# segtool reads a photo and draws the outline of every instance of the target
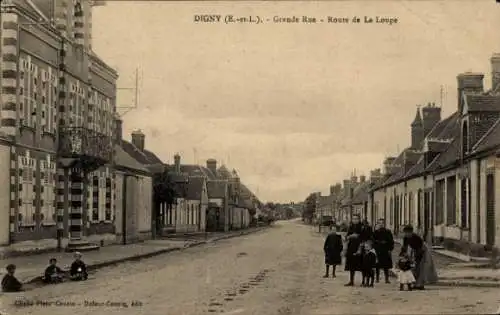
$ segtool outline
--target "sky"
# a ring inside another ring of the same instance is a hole
[[[237,170],[243,182],[263,201],[287,202],[304,200],[309,193],[319,191],[327,195],[330,186],[350,176],[355,168],[357,175],[369,175],[369,170],[381,167],[384,157],[395,155],[409,144],[411,123],[418,105],[433,102],[442,107],[443,118],[457,109],[456,77],[461,71],[485,72],[485,88],[491,87],[489,59],[494,52],[500,52],[500,5],[488,0],[458,1],[353,1],[309,2],[188,2],[109,1],[106,6],[93,8],[93,47],[96,53],[119,72],[117,105],[123,114],[134,102],[134,91],[122,89],[135,86],[135,69],[139,68],[139,89],[138,106],[124,114],[124,135],[127,140],[133,130],[139,129],[146,134],[146,148],[155,153],[166,163],[172,163],[174,154],[179,153],[186,164],[204,164],[210,157]],[[240,24],[194,23],[195,14],[250,15],[266,18],[298,16],[333,17],[396,17],[399,22],[390,26],[383,24]]]

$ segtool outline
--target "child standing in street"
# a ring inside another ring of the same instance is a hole
[[[374,250],[372,241],[369,240],[364,243],[364,253],[362,259],[362,274],[363,278],[362,282],[362,286],[367,287],[374,287],[375,275],[375,271],[377,264],[377,257],[375,249]]]
[[[415,282],[415,278],[412,271],[412,264],[407,254],[401,254],[399,258],[398,265],[399,270],[398,277],[399,282],[400,286],[400,291],[404,291],[405,284],[407,287],[408,291],[412,291],[412,287]]]
[[[336,266],[341,264],[341,254],[343,250],[343,246],[342,237],[337,233],[337,229],[336,225],[331,225],[331,231],[325,240],[324,244],[325,264],[326,268],[326,272],[324,278],[329,278],[329,271],[330,265],[332,268],[332,278],[336,278]]]

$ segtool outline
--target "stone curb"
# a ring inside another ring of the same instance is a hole
[[[99,263],[88,265],[88,270],[91,271],[101,269],[110,266],[119,264],[125,262],[137,261],[140,260],[150,258],[164,254],[202,245],[236,237],[258,232],[269,227],[261,227],[248,231],[246,230],[239,233],[229,235],[225,235],[209,240],[196,241],[191,243],[186,244],[181,247],[176,247],[166,248],[159,250],[142,254],[135,255],[112,260],[110,260]],[[30,280],[24,282],[24,284],[35,284],[42,283],[42,276],[38,276]],[[64,270],[65,274],[69,272],[69,270]]]

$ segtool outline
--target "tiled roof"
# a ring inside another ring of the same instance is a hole
[[[146,168],[126,152],[118,145],[115,145],[115,162],[117,166],[119,166],[127,168],[132,170],[136,170],[149,173],[148,169]]]
[[[435,126],[430,132],[427,138],[432,139],[436,138],[439,139],[446,139],[449,137],[445,137],[448,135],[447,130],[450,124],[454,124],[458,119],[460,114],[456,112],[454,113],[438,123]]]
[[[411,177],[420,174],[424,171],[425,167],[425,160],[423,155],[422,154],[416,164],[411,167],[405,175],[405,177]]]
[[[367,201],[369,197],[369,193],[370,183],[366,182],[362,183],[360,183],[355,189],[353,195],[352,204],[361,204]]]
[[[208,181],[207,185],[207,189],[209,198],[225,198],[226,196],[227,189],[228,185],[228,182],[224,180],[211,180],[213,181]]]
[[[449,144],[450,143],[446,141],[442,141],[435,139],[437,140],[429,140],[426,145],[426,151],[439,153],[444,152]]]
[[[398,156],[394,161],[392,165],[394,166],[398,165],[399,166],[395,172],[395,173],[390,176],[385,182],[384,185],[387,185],[396,182],[404,177],[404,168],[403,166],[404,158],[406,151],[410,149],[409,148],[405,148]]]
[[[205,167],[199,165],[181,164],[180,169],[181,167],[181,172],[184,173],[188,174],[190,176],[203,176],[210,180],[216,179],[215,178],[215,177],[209,169]]]
[[[231,173],[227,168],[225,165],[221,165],[217,170],[217,175],[216,173],[217,178],[226,179],[228,179],[232,177]]]
[[[479,152],[494,148],[498,146],[500,146],[500,119],[495,122],[495,124],[489,130],[478,142],[471,151],[475,152]]]
[[[432,140],[449,140],[457,137],[457,130],[459,130],[459,114],[456,112],[435,125],[426,138],[430,140],[427,142],[433,152],[444,152],[449,144],[442,142]],[[402,166],[398,170],[382,183],[373,187],[372,189],[376,189],[385,186],[396,183],[411,176],[416,176],[428,170],[425,167],[425,161],[423,155],[416,159],[416,154],[413,158],[412,156],[410,165],[412,165],[409,169],[405,169],[404,167],[405,156],[410,157],[406,152],[410,149],[406,147],[396,159],[393,164]],[[441,161],[444,162],[450,159],[450,157],[446,155],[446,159]],[[439,159],[439,154],[434,160],[435,161]],[[428,165],[431,166],[432,162]]]
[[[191,200],[201,200],[203,188],[205,183],[205,178],[200,176],[190,176],[186,185],[186,199]]]
[[[429,171],[435,171],[448,166],[454,163],[458,160],[459,147],[459,142],[457,138],[455,138],[447,147],[445,151],[435,158],[434,161],[430,163],[426,170]]]
[[[132,143],[125,140],[122,140],[121,145],[122,147],[125,151],[126,152],[133,157],[142,164],[147,165],[159,164],[163,164],[163,163],[156,155],[151,152],[146,150],[142,151],[140,150],[134,145]]]
[[[467,94],[464,96],[466,101],[468,111],[500,111],[500,95],[488,94]]]

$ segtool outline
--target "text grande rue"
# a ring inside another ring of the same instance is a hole
[[[355,16],[351,18],[347,17],[340,17],[328,16],[324,19],[317,19],[316,17],[308,16],[274,16],[272,20],[275,23],[320,23],[324,22],[336,24],[361,23],[365,23],[369,24],[371,23],[382,24],[386,24],[390,25],[398,23],[398,19],[394,17],[385,17],[379,16],[373,17],[365,16],[362,18]]]

